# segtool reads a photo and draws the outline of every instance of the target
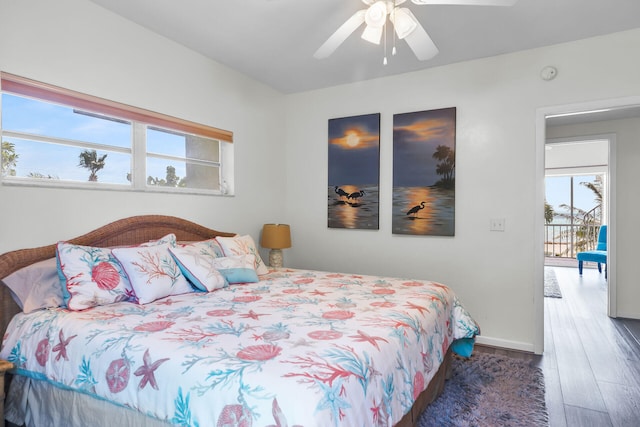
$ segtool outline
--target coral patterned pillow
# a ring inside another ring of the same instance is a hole
[[[215,239],[205,241],[192,243],[192,244],[179,245],[175,248],[168,248],[171,254],[179,266],[181,271],[192,284],[200,290],[209,292],[227,286],[228,283],[222,274],[215,269],[213,261],[222,255],[221,250]]]
[[[63,297],[67,307],[71,310],[83,310],[94,306],[110,304],[115,302],[133,299],[134,295],[128,279],[121,266],[113,256],[111,249],[76,245],[64,242],[58,242],[56,253],[59,274],[62,284]]]
[[[169,244],[171,248],[177,246],[177,239],[174,233],[170,233],[156,240],[150,240],[146,242],[138,244],[132,245],[118,245],[110,247],[109,249],[122,248],[145,247],[155,246],[165,244]]]
[[[232,256],[248,254],[253,255],[255,259],[254,263],[254,267],[258,275],[268,274],[269,270],[261,258],[259,254],[254,241],[250,235],[242,235],[244,236],[224,237],[217,237],[216,239],[220,244],[226,256]]]
[[[157,240],[152,240],[148,242],[137,245],[135,246],[140,247],[146,247],[160,245],[164,244],[168,244],[172,247],[175,247],[177,243],[177,239],[175,235],[176,234],[170,233]]]
[[[178,243],[172,247],[185,248],[196,248],[208,252],[211,256],[216,257],[223,257],[225,256],[222,248],[216,239],[214,238],[208,240],[200,241],[185,243]]]
[[[111,251],[123,267],[140,304],[145,304],[170,295],[175,295],[193,292],[193,288],[189,284],[169,252],[170,243],[155,246],[124,248],[116,248]]]

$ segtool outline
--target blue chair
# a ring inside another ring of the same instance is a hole
[[[599,230],[598,239],[596,250],[580,252],[577,255],[579,274],[582,275],[583,269],[583,261],[596,262],[598,266],[598,271],[602,273],[602,268],[601,264],[605,264],[605,279],[607,276],[607,225],[602,225]]]

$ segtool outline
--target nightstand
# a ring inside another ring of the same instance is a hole
[[[5,387],[5,373],[10,370],[14,368],[14,365],[10,362],[0,359],[0,418],[1,422],[0,425],[4,426],[4,409]]]

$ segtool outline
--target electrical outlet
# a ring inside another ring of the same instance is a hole
[[[505,231],[505,219],[503,218],[494,218],[490,219],[490,231]]]

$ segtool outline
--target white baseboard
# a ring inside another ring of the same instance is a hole
[[[477,344],[508,349],[534,353],[534,345],[530,343],[506,340],[495,338],[483,336],[476,336],[476,342]]]

